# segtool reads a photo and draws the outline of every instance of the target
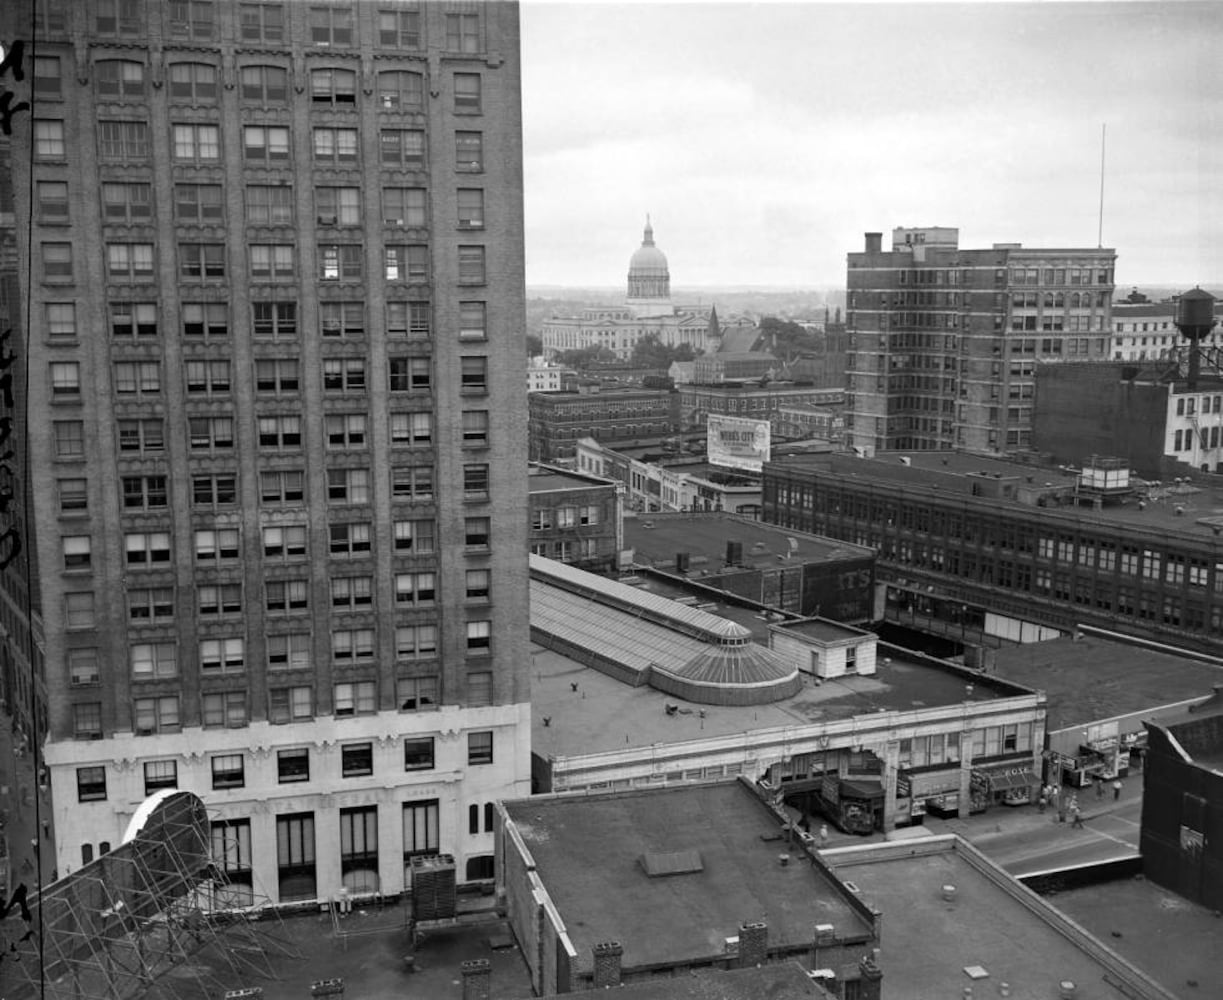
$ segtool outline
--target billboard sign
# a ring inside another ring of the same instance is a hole
[[[707,458],[712,464],[760,473],[764,462],[770,460],[770,426],[768,421],[709,414],[707,420]]]

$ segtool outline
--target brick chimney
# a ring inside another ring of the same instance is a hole
[[[882,988],[881,984],[883,973],[877,961],[878,950],[862,958],[859,963],[860,978],[859,997],[863,1000],[881,1000],[882,994]]]
[[[592,948],[594,961],[593,989],[601,989],[620,985],[623,948],[620,942],[616,941],[596,943]]]
[[[768,941],[768,925],[764,922],[745,922],[740,924],[739,943],[739,966],[746,968],[762,965],[767,961]]]
[[[490,962],[486,959],[465,960],[461,964],[462,988],[462,1000],[490,1000],[491,994],[491,969]]]

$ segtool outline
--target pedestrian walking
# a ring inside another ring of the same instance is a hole
[[[826,824],[822,824],[819,830],[820,847],[826,847],[829,837],[829,831]]]
[[[1039,795],[1038,804],[1038,809],[1041,814],[1045,813],[1047,806],[1047,793],[1046,789],[1042,787]]]
[[[1072,817],[1072,828],[1083,828],[1081,810],[1076,800],[1071,805],[1070,809]]]
[[[1114,796],[1114,801],[1119,800],[1122,788],[1122,783],[1119,779],[1115,779],[1112,784]]]
[[[1096,798],[1101,800],[1104,796],[1104,779],[1098,776],[1095,781]]]

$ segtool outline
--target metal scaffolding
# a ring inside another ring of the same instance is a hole
[[[223,861],[235,857],[235,846],[225,843],[225,825],[213,833],[204,803],[192,793],[165,789],[149,799],[139,809],[123,845],[30,897],[27,908],[12,906],[2,923],[4,952],[0,970],[7,1000],[135,1000],[150,997],[184,1000],[220,996],[257,978],[274,979],[271,955],[299,958],[271,901]]]

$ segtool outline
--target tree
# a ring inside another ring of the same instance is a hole
[[[526,338],[527,357],[535,357],[543,354],[543,346],[541,337],[533,334],[528,334]]]
[[[766,315],[760,320],[758,328],[764,339],[764,349],[770,350],[781,359],[791,360],[801,352],[819,350],[819,336],[810,333],[797,323]]]
[[[590,347],[575,349],[558,353],[555,359],[562,364],[577,369],[584,369],[614,362],[616,357],[614,352],[601,346],[595,345]]]
[[[692,346],[686,343],[671,347],[661,344],[657,334],[650,334],[639,340],[635,346],[630,360],[635,367],[666,369],[675,361],[691,361],[695,356]]]

